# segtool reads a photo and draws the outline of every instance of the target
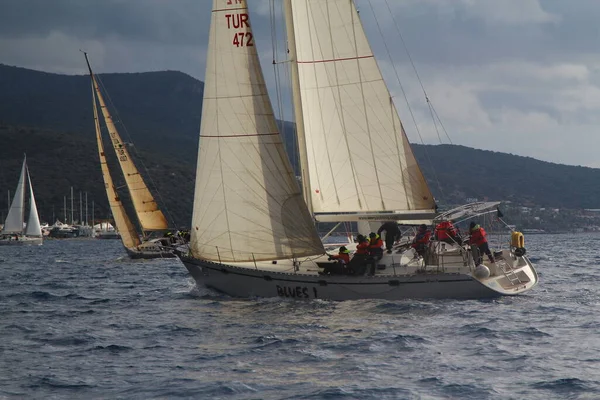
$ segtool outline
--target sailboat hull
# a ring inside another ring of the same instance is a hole
[[[35,237],[19,236],[18,239],[11,237],[0,239],[0,245],[13,245],[17,246],[26,245],[43,245],[43,237]]]
[[[135,259],[145,259],[168,258],[174,258],[177,256],[171,250],[163,249],[143,248],[141,245],[139,250],[136,248],[126,248],[127,253],[130,258]]]
[[[181,256],[180,259],[198,284],[235,297],[277,297],[303,299],[349,300],[370,299],[396,300],[409,298],[420,299],[431,298],[478,299],[520,294],[530,289],[537,284],[537,275],[531,265],[522,266],[523,273],[532,277],[528,282],[504,290],[496,279],[480,280],[469,274],[438,272],[399,275],[351,276],[325,276],[316,274],[288,273],[239,267]]]

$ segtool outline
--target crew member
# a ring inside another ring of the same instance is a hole
[[[487,239],[487,235],[484,229],[478,224],[471,222],[469,227],[470,235],[469,244],[473,245],[478,247],[480,255],[484,253],[488,256],[490,262],[494,264],[495,260],[489,248]],[[481,256],[476,260],[476,264],[479,264],[483,261]]]
[[[380,236],[383,231],[385,231],[385,242],[387,253],[392,253],[392,248],[395,241],[400,240],[401,236],[401,233],[397,223],[394,221],[389,221],[382,224],[376,233]]]
[[[428,244],[430,239],[431,233],[427,228],[426,224],[421,224],[419,227],[411,245],[419,255],[422,256],[424,255]]]

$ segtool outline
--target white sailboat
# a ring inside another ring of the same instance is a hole
[[[434,223],[435,218],[467,218],[488,213],[496,204],[475,204],[461,207],[448,214],[438,215],[433,197],[416,161],[388,90],[369,45],[353,0],[284,0],[302,179],[303,197],[295,180],[278,131],[258,58],[245,0],[214,0],[208,50],[190,245],[189,252],[178,254],[197,283],[234,296],[313,298],[340,300],[372,298],[388,299],[417,298],[480,298],[523,293],[536,286],[538,278],[532,264],[516,246],[506,246],[494,265],[476,266],[469,245],[430,243],[428,258],[419,257],[411,250],[401,253],[395,251],[371,262],[368,275],[338,275],[322,274],[328,261],[312,220],[366,222],[391,220],[418,223],[424,220]]]
[[[167,221],[133,162],[125,145],[118,132],[106,105],[95,76],[93,73],[86,54],[84,52],[91,79],[94,119],[100,163],[106,191],[113,217],[122,242],[130,258],[141,258],[145,259],[158,258],[171,258],[175,256],[171,248],[161,243],[162,238],[152,238],[151,233],[156,232],[165,232],[169,229]],[[141,238],[131,220],[128,216],[112,179],[105,153],[103,144],[96,99],[98,100],[110,138],[125,180],[142,233]]]
[[[17,189],[14,196],[0,236],[0,245],[41,245],[43,241],[42,231],[30,177],[25,157],[22,167]],[[25,215],[26,184],[29,189],[29,213],[27,223],[24,228]]]

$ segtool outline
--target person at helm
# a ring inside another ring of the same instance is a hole
[[[350,252],[345,246],[341,246],[337,255],[330,255],[327,260],[337,260],[340,264],[345,265],[347,265],[350,261]]]

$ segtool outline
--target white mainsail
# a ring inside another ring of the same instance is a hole
[[[92,79],[92,89],[93,109],[98,151],[99,155],[102,173],[110,208],[123,244],[127,248],[131,248],[139,246],[141,242],[133,224],[126,213],[123,205],[116,191],[108,166],[104,150],[96,102],[94,82]]]
[[[324,250],[294,176],[278,130],[260,65],[245,0],[214,0],[212,12],[202,114],[192,222],[191,251],[195,257],[222,262],[272,260],[322,254]]]
[[[31,179],[27,167],[27,181],[28,179],[30,198],[29,203],[30,207],[27,225],[26,224],[25,234],[26,236],[37,237],[42,237],[42,231],[38,213],[35,199],[32,186]]]
[[[396,219],[413,214],[418,217],[435,212],[434,199],[413,154],[396,109],[369,45],[353,1],[349,0],[286,0],[289,49],[293,66],[292,70],[294,99],[301,155],[306,152],[302,169],[307,171],[303,184],[310,195],[307,201],[318,220],[327,220],[327,214],[343,213],[372,214],[384,212],[396,213]]]
[[[104,101],[95,77],[91,72],[91,67],[90,72],[94,87],[113,147],[117,155],[132,201],[134,208],[141,226],[144,231],[157,231],[169,229],[167,221],[145,183],[141,175],[133,163],[128,151],[119,134]]]
[[[4,225],[2,233],[9,234],[19,234],[23,233],[24,211],[25,187],[26,158],[24,159],[18,184]]]

